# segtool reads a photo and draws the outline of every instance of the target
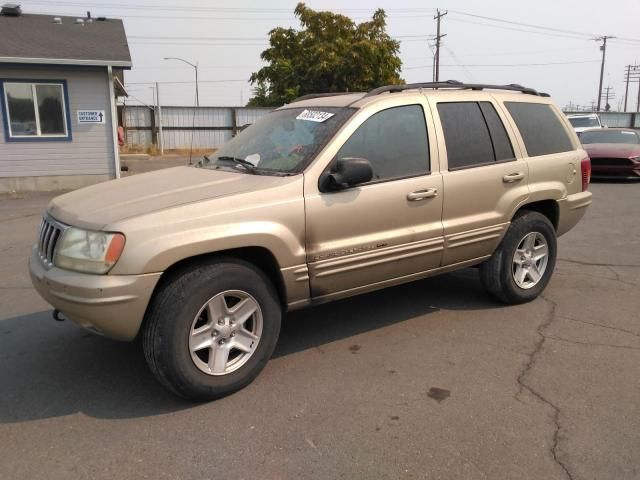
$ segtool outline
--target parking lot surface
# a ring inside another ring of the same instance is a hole
[[[346,479],[424,478],[433,479],[640,479],[640,339],[640,184],[593,184],[594,202],[583,221],[559,241],[559,259],[554,277],[541,298],[529,304],[505,308],[485,297],[474,268],[286,315],[276,355],[253,384],[232,396],[207,404],[188,404],[162,389],[149,372],[138,344],[117,343],[86,332],[69,322],[54,322],[50,308],[31,288],[26,263],[42,210],[52,195],[0,198],[0,479],[141,478],[166,479],[297,479],[301,478]]]

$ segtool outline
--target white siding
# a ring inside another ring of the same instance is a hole
[[[8,67],[0,65],[0,81],[8,79],[66,80],[68,93],[72,140],[66,141],[5,142],[4,111],[0,115],[0,177],[12,177],[107,174],[115,177],[114,154],[107,68],[23,67]],[[76,110],[105,110],[105,124],[88,124],[78,125]]]

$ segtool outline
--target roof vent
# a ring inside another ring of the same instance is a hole
[[[57,24],[62,24],[62,18],[60,17],[53,17],[52,19],[52,23]]]
[[[21,6],[18,4],[8,3],[3,5],[2,6],[0,12],[1,17],[2,16],[11,16],[15,17],[23,15],[22,14]]]

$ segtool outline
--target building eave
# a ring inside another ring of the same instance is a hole
[[[54,65],[79,66],[110,66],[115,68],[132,69],[132,61],[104,60],[92,60],[70,59],[42,58],[31,58],[9,57],[0,57],[0,63],[25,64]]]

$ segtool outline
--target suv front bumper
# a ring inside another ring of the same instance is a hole
[[[29,261],[29,269],[33,285],[40,295],[67,318],[82,326],[95,332],[115,339],[129,341],[135,338],[140,328],[147,306],[161,273],[155,273],[139,275],[98,275],[74,272],[54,267],[47,269],[42,263],[34,246]]]

